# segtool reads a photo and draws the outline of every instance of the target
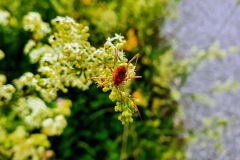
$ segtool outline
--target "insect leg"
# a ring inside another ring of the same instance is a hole
[[[108,82],[104,82],[104,83],[99,84],[98,83],[97,88],[104,86],[104,85],[110,83]]]
[[[140,54],[136,54],[128,63],[127,66],[134,60],[136,59],[136,61],[135,66],[136,66],[139,55]]]
[[[129,97],[133,104],[138,113],[139,116],[142,122],[143,122],[143,120],[141,116],[140,112],[136,104],[133,100],[131,96],[132,95],[127,96]]]
[[[110,70],[113,74],[113,69],[105,62],[103,62],[104,65],[109,69],[110,69]]]
[[[101,79],[101,77],[94,77],[90,78],[85,79],[88,81],[88,80],[92,80]]]
[[[116,65],[118,58],[118,47],[116,45],[115,52],[114,63],[114,67],[115,69]]]

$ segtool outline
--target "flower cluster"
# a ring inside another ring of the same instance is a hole
[[[28,31],[32,32],[33,34],[33,39],[36,40],[42,39],[44,37],[49,33],[51,32],[51,30],[48,23],[43,22],[39,13],[33,12],[29,12],[28,14],[24,16],[23,21],[23,25],[25,30]]]
[[[68,116],[70,113],[71,101],[69,100],[59,98],[56,102],[52,102],[52,107],[47,106],[45,102],[41,99],[33,95],[28,96],[23,96],[16,101],[11,107],[12,111],[9,113],[9,117],[2,115],[0,117],[0,135],[1,133],[0,142],[0,149],[2,154],[8,157],[13,156],[13,159],[17,160],[24,159],[31,157],[31,159],[44,159],[49,158],[53,156],[53,151],[49,150],[50,144],[47,137],[50,136],[60,135],[63,131],[67,124],[65,116]],[[13,121],[14,123],[8,124],[7,121],[16,118],[19,120],[17,121]],[[16,128],[14,128],[15,123],[18,123]],[[1,106],[0,109],[4,109],[5,106]],[[37,131],[41,131],[38,133],[34,133]],[[33,134],[31,131],[35,131]],[[11,117],[11,119],[8,118]]]
[[[32,63],[39,63],[38,71],[41,75],[34,75],[33,80],[34,84],[29,83],[37,88],[37,92],[38,90],[45,101],[50,101],[56,98],[58,89],[64,91],[62,92],[67,92],[67,87],[71,86],[76,87],[83,90],[87,90],[91,82],[86,80],[93,76],[98,72],[97,68],[99,68],[101,56],[94,47],[92,47],[88,41],[89,34],[88,33],[89,28],[81,24],[77,23],[72,19],[68,17],[56,17],[52,22],[55,32],[49,37],[49,41],[50,45],[44,45],[39,42],[37,44],[35,41],[31,40],[28,42],[25,48],[25,53],[28,54]],[[26,27],[24,28],[31,28],[31,24],[25,23]]]
[[[63,115],[59,115],[54,118],[49,118],[43,121],[42,126],[43,124],[42,132],[49,136],[60,135],[65,127],[66,127],[67,123],[65,117]]]
[[[14,89],[13,85],[9,84],[7,84],[0,87],[0,100],[1,98],[0,105],[1,105],[5,102],[7,102],[11,100],[12,96],[15,92],[15,87]]]
[[[49,37],[49,41],[50,45],[45,45],[37,43],[34,41],[30,40],[26,46],[25,50],[33,63],[39,62],[39,67],[38,69],[39,75],[30,76],[29,79],[31,81],[28,85],[34,86],[44,100],[48,102],[54,100],[57,96],[57,91],[60,90],[67,93],[67,87],[72,86],[86,91],[92,82],[90,79],[95,80],[100,88],[101,86],[104,93],[111,89],[110,99],[117,102],[116,105],[115,110],[123,113],[119,117],[123,124],[133,121],[132,117],[137,110],[140,116],[140,114],[136,105],[138,101],[130,95],[130,91],[128,90],[131,79],[137,78],[141,78],[141,76],[136,76],[135,67],[131,62],[139,56],[137,54],[129,63],[122,49],[123,49],[126,42],[123,37],[117,34],[113,37],[108,39],[104,46],[104,47],[97,49],[91,46],[88,40],[89,34],[88,32],[89,28],[81,24],[77,23],[70,17],[58,17],[52,20],[52,24],[55,32]],[[24,28],[32,28],[30,26]]]
[[[71,102],[72,101],[59,98],[56,102],[51,102],[54,104],[52,109],[46,105],[46,104],[43,100],[38,97],[31,95],[33,96],[28,96],[20,98],[18,100],[15,104],[13,108],[13,112],[15,112],[24,123],[30,130],[39,129],[41,128],[43,133],[50,136],[57,135],[61,134],[66,126],[67,125],[65,117],[66,115],[67,117],[70,113]]]
[[[109,97],[112,101],[116,101],[115,111],[123,112],[118,117],[122,124],[134,122],[133,121],[132,117],[136,111],[138,113],[140,117],[140,114],[136,104],[137,104],[137,99],[133,98],[130,94],[129,87],[130,81],[135,78],[141,78],[141,76],[136,76],[135,67],[131,62],[139,56],[137,55],[132,59],[128,62],[123,51],[121,49],[124,47],[125,41],[122,36],[117,34],[112,38],[108,38],[106,44],[105,42],[104,48],[99,49],[99,51],[103,52],[105,56],[102,62],[104,66],[100,71],[98,77],[94,77],[91,79],[95,80],[99,87],[101,87],[104,92],[111,90]]]
[[[14,93],[15,93],[16,90],[14,86],[10,84],[5,84],[6,82],[6,76],[2,74],[0,74],[0,106],[4,105],[2,104],[7,104],[12,98]]]
[[[54,152],[48,149],[50,147],[50,143],[47,138],[47,135],[39,133],[29,135],[24,126],[18,126],[12,133],[8,134],[6,130],[2,127],[0,127],[0,132],[1,136],[0,138],[1,152],[1,156],[12,157],[12,159],[17,160],[22,160],[27,159],[30,157],[35,160],[40,159],[45,159],[49,158],[54,155],[48,154]],[[10,154],[15,153],[12,155]],[[6,151],[3,150],[6,149]]]
[[[25,159],[28,157],[35,159],[39,158],[46,159],[52,151],[49,150],[50,144],[47,137],[61,134],[66,126],[67,122],[65,117],[70,115],[71,101],[66,99],[58,98],[57,92],[60,90],[66,93],[68,87],[76,87],[82,90],[87,90],[94,79],[98,87],[102,87],[103,92],[111,91],[109,97],[112,101],[116,101],[115,111],[121,113],[118,118],[123,124],[133,122],[133,116],[136,111],[140,114],[137,107],[137,99],[133,98],[130,94],[129,86],[132,79],[137,78],[141,78],[141,76],[136,76],[135,67],[131,62],[138,58],[137,54],[132,60],[128,61],[123,50],[125,42],[124,37],[117,34],[113,37],[108,39],[104,46],[97,49],[91,46],[88,40],[89,35],[87,26],[77,23],[72,19],[68,17],[58,17],[52,20],[53,30],[53,34],[47,23],[43,22],[39,14],[31,12],[25,16],[23,22],[25,30],[33,33],[33,38],[29,40],[24,49],[25,54],[29,55],[31,63],[38,63],[38,74],[27,72],[17,79],[13,80],[13,84],[6,84],[6,77],[0,74],[0,110],[7,110],[7,106],[11,106],[9,114],[12,119],[19,119],[16,123],[6,125],[6,121],[9,121],[8,116],[0,116],[0,147],[0,151],[7,157],[13,157],[13,159]],[[45,44],[40,40],[44,38],[50,33],[49,44]],[[4,53],[0,50],[0,59],[4,58]],[[31,133],[31,131],[38,131],[39,133]]]
[[[46,159],[51,157],[54,155],[54,151],[47,149],[50,147],[50,143],[47,138],[49,136],[60,135],[63,131],[67,124],[65,117],[70,115],[71,101],[66,99],[59,98],[55,101],[51,101],[51,107],[42,99],[38,97],[34,94],[34,89],[39,89],[38,85],[41,81],[33,73],[27,72],[19,78],[14,80],[12,84],[6,84],[7,79],[5,75],[0,74],[0,109],[1,113],[0,120],[0,146],[1,157],[12,157],[12,159],[20,160],[21,159],[26,159],[30,157],[33,159]],[[28,133],[34,130],[39,130],[41,133]],[[8,113],[7,115],[3,114],[7,111]],[[26,91],[26,86],[29,88]],[[11,124],[6,122],[11,121]]]

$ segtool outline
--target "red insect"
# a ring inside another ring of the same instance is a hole
[[[136,58],[136,62],[135,67],[136,67],[137,62],[139,55],[140,54],[136,54],[126,65],[121,65],[117,66],[118,56],[118,48],[116,47],[115,55],[114,60],[114,65],[115,66],[111,67],[106,63],[105,62],[103,63],[110,71],[113,77],[105,78],[110,80],[110,82],[109,81],[105,81],[105,79],[101,77],[95,77],[90,79],[100,79],[101,84],[100,82],[98,85],[98,87],[102,87],[109,84],[110,83],[118,90],[121,97],[121,101],[123,100],[122,93],[122,92],[120,89],[121,85],[125,84],[123,83],[131,79],[140,78],[142,78],[142,76],[129,76],[132,75],[128,73],[129,69],[129,66],[133,60],[134,61]],[[137,106],[131,96],[132,95],[128,95],[128,96],[132,102],[138,113],[142,121],[142,119],[140,113]]]
[[[130,79],[141,78],[143,77],[141,76],[134,76],[128,77],[128,68],[132,61],[133,61],[139,57],[139,54],[137,54],[128,62],[126,66],[125,65],[121,65],[117,67],[116,67],[118,56],[118,49],[116,46],[116,52],[114,59],[114,65],[115,66],[111,67],[106,63],[104,62],[103,64],[111,71],[112,77],[112,81],[113,85],[117,88],[126,81]],[[104,83],[105,79],[101,77],[95,77],[90,79],[100,79],[102,83],[98,84],[98,87],[101,87],[109,83],[110,82],[105,82]],[[136,62],[137,64],[137,59]],[[135,66],[136,68],[136,65]]]
[[[113,81],[115,86],[118,86],[123,83],[123,82],[126,77],[126,73],[127,71],[125,67],[124,66],[121,66],[117,67],[117,68],[114,74],[113,75]]]
[[[118,88],[119,85],[123,84],[123,82],[128,80],[131,79],[138,78],[142,78],[142,76],[138,76],[126,77],[128,76],[127,74],[129,65],[134,59],[138,59],[139,55],[140,54],[135,55],[127,64],[127,66],[121,65],[117,67],[114,66],[114,68],[116,68],[113,73],[113,82],[114,86]],[[118,54],[116,50],[116,55]],[[117,59],[117,56],[116,57]]]

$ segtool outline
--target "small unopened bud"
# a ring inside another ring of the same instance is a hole
[[[133,118],[129,118],[129,122],[132,123],[133,122]]]
[[[109,97],[113,102],[116,98],[116,93],[112,91],[110,95],[109,96]]]
[[[109,89],[110,88],[104,87],[102,90],[103,92],[107,92]]]
[[[114,107],[115,111],[115,112],[119,111],[119,107],[117,106]]]

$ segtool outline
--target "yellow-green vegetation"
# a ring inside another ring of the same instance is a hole
[[[108,0],[104,1],[96,0],[49,0],[36,1],[14,0],[10,2],[6,0],[0,2],[0,57],[1,61],[0,68],[0,159],[78,159],[161,159],[165,160],[172,159],[185,160],[185,150],[186,140],[183,135],[184,117],[179,115],[179,105],[178,101],[181,97],[179,89],[185,82],[195,67],[208,57],[205,51],[189,60],[175,60],[173,47],[160,33],[164,21],[175,13],[176,0]],[[115,69],[120,66],[128,67],[122,84],[117,86],[113,78]],[[139,54],[138,63],[132,62],[128,64],[129,60],[137,54]],[[133,81],[136,75],[143,77]],[[224,54],[214,50],[220,57]],[[142,117],[142,123],[138,111]]]

